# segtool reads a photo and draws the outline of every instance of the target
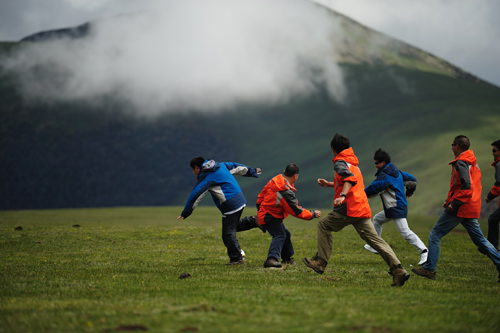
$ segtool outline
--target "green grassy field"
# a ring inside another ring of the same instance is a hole
[[[220,235],[220,213],[214,208],[199,207],[188,220],[176,221],[180,207],[164,208],[129,208],[0,212],[0,332],[98,332],[147,329],[153,332],[407,332],[425,331],[446,332],[494,332],[500,327],[500,311],[498,274],[488,258],[479,254],[461,226],[443,239],[437,279],[433,281],[413,275],[402,288],[391,287],[392,278],[381,258],[364,250],[363,243],[352,227],[334,235],[334,251],[325,275],[318,275],[301,264],[301,257],[314,255],[316,247],[315,220],[309,222],[288,218],[285,223],[291,231],[298,264],[279,270],[263,269],[271,237],[257,229],[237,234],[248,264],[234,267],[224,265],[228,260]],[[417,251],[402,239],[392,224],[384,228],[384,237],[393,247],[406,269],[410,270],[420,260]],[[435,217],[409,217],[411,227],[426,243],[430,229],[435,221]],[[179,279],[180,273],[191,273],[191,278]],[[251,209],[245,209],[246,214],[256,213]]]

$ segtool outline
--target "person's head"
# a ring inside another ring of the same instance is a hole
[[[287,165],[284,171],[284,175],[292,184],[297,180],[299,173],[299,167],[295,164],[292,163],[292,164]]]
[[[454,138],[452,145],[452,150],[456,156],[460,155],[463,152],[468,150],[470,146],[470,141],[468,137],[464,135],[459,135]]]
[[[349,138],[341,134],[337,133],[336,133],[331,141],[331,146],[332,152],[336,155],[343,151],[344,150],[350,148],[350,142]]]
[[[195,156],[197,157],[193,157],[190,162],[190,165],[195,175],[198,175],[201,168],[201,167],[205,161],[205,159],[204,158],[200,156]]]
[[[389,163],[391,163],[391,158],[389,154],[385,151],[381,149],[379,149],[375,152],[374,157],[375,165],[377,169],[378,169],[384,166]]]
[[[492,151],[493,156],[495,161],[499,156],[500,158],[500,140],[496,140],[498,141],[494,141],[491,145],[493,146]]]

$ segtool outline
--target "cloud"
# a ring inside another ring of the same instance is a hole
[[[497,14],[500,10],[500,2],[492,0],[488,1],[460,0],[449,1],[445,0],[419,1],[385,0],[381,1],[365,0],[313,0],[348,16],[374,29],[427,51],[453,64],[482,78],[500,85],[500,67],[496,65],[500,56],[500,45],[497,41],[500,28],[500,21]]]
[[[215,110],[231,108],[240,103],[283,103],[295,96],[308,96],[324,85],[333,98],[341,101],[345,94],[342,72],[335,62],[332,38],[341,29],[328,11],[308,1],[294,0],[176,0],[150,3],[147,10],[93,22],[89,37],[77,40],[65,39],[28,45],[14,58],[6,62],[8,67],[20,74],[24,95],[27,100],[95,100],[104,97],[113,96],[135,109],[154,114],[166,110]]]

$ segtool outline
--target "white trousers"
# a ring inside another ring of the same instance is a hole
[[[421,240],[409,227],[406,218],[387,218],[384,211],[382,211],[373,216],[373,222],[376,232],[380,238],[382,233],[383,228],[383,224],[393,220],[401,236],[417,249],[419,253],[421,253],[428,248],[425,245]]]

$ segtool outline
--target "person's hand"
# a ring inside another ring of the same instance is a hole
[[[319,186],[323,187],[327,187],[329,186],[329,182],[324,179],[318,179],[317,181],[319,185]]]
[[[314,211],[315,217],[319,218],[320,216],[321,218],[321,211],[317,210]]]
[[[180,219],[184,220],[184,217],[180,216],[176,219],[178,220]]]
[[[262,174],[262,170],[260,168],[256,168],[256,171],[257,175],[258,175]]]
[[[486,203],[490,203],[488,202],[492,201],[487,198],[485,198]]]
[[[442,205],[442,207],[445,207],[446,209],[446,200]]]
[[[334,206],[339,206],[344,202],[345,198],[346,197],[340,196],[342,197],[339,197],[335,199],[334,200]]]
[[[454,210],[454,209],[451,203],[446,207],[446,210],[449,212],[453,212]]]

